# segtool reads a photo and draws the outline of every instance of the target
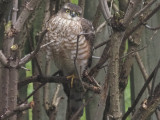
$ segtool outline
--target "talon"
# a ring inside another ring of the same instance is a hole
[[[71,75],[66,77],[67,79],[71,79],[71,84],[70,82],[71,85],[71,89],[73,87],[73,83],[75,78],[75,75],[73,74]]]

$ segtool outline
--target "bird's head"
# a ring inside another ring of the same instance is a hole
[[[82,8],[81,7],[71,3],[66,3],[61,9],[59,13],[63,18],[77,21],[78,20],[82,17]]]

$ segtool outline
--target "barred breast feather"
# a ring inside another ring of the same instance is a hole
[[[86,67],[87,66],[88,66],[89,59],[91,56],[92,43],[91,42],[89,37],[91,36],[87,35],[82,35],[79,37],[78,48],[78,53],[77,50],[77,36],[82,33],[86,32],[90,32],[83,26],[87,26],[84,24],[88,24],[89,27],[91,27],[90,24],[86,23],[85,19],[83,19],[80,21],[75,21],[67,19],[61,18],[58,16],[54,16],[56,17],[52,17],[48,22],[46,26],[49,31],[48,32],[45,37],[45,42],[48,43],[52,41],[52,43],[48,45],[47,49],[47,53],[48,57],[53,57],[55,64],[58,68],[59,69],[63,71],[65,75],[71,74],[75,73],[75,69],[74,60],[77,53],[77,58],[76,60],[78,72],[79,70],[81,74],[82,73]]]

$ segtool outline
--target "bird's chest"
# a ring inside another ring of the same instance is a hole
[[[53,43],[51,45],[53,49],[56,54],[62,53],[65,52],[63,53],[71,52],[71,50],[75,49],[77,41],[77,35],[79,35],[82,30],[82,28],[79,22],[78,21],[74,21],[68,20],[61,18],[57,18],[50,22],[52,23],[50,27],[49,25],[50,32],[49,30],[49,33],[48,33],[51,38],[48,39],[53,41]]]
[[[68,69],[69,68],[70,70],[74,69],[74,59],[76,51],[77,45],[77,35],[81,34],[82,28],[79,22],[77,22],[69,20],[61,19],[56,19],[58,20],[53,20],[49,27],[49,33],[48,31],[49,40],[54,42],[51,43],[50,46],[53,52],[53,57],[54,61],[58,68],[64,68]]]

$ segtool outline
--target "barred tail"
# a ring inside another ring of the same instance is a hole
[[[83,90],[78,88],[80,86],[75,85],[71,88],[70,88],[68,92],[66,93],[68,97],[67,106],[66,120],[71,120],[71,119],[74,115],[74,120],[80,120],[80,119],[83,114],[83,98],[84,94]],[[65,92],[66,92],[65,88],[67,87],[65,85],[64,88]],[[77,115],[77,111],[79,111],[78,113]]]

